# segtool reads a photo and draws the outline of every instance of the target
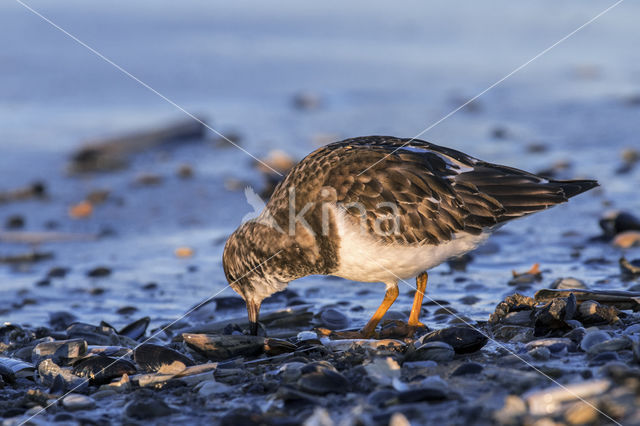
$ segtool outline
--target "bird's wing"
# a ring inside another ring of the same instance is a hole
[[[354,222],[365,226],[366,230],[384,241],[411,244],[434,244],[450,240],[459,232],[477,234],[502,222],[540,210],[565,201],[571,196],[588,189],[572,182],[551,181],[523,171],[484,162],[457,151],[422,141],[378,136],[350,139],[326,146],[336,158],[323,183],[336,190],[337,200]]]

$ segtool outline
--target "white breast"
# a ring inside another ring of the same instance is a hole
[[[337,276],[360,282],[373,282],[394,283],[400,280],[406,280],[440,264],[453,257],[459,256],[474,249],[488,238],[490,232],[484,232],[478,236],[465,233],[456,234],[452,240],[438,245],[400,245],[384,243],[374,234],[367,233],[348,219],[343,211],[336,207],[335,214],[340,238],[339,259],[339,268],[332,274]]]

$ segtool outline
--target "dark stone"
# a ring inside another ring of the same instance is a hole
[[[447,399],[447,394],[442,390],[438,388],[426,387],[427,388],[412,389],[400,392],[398,395],[398,401],[402,403],[407,403],[427,401],[439,401]]]
[[[129,417],[143,420],[147,419],[167,416],[172,414],[175,411],[167,405],[162,399],[156,398],[142,398],[133,401],[128,404],[125,409],[125,414]]]
[[[459,365],[451,374],[451,376],[458,376],[474,374],[479,374],[485,368],[481,364],[470,362]]]
[[[381,407],[385,406],[387,402],[396,398],[398,393],[395,391],[387,389],[383,389],[381,390],[375,391],[368,396],[367,401],[369,405]]]
[[[346,328],[349,324],[349,320],[347,316],[335,309],[330,308],[322,311],[320,315],[322,323],[324,326],[331,330],[337,330]]]
[[[524,310],[534,310],[536,303],[533,298],[516,293],[508,297],[502,302],[497,305],[494,313],[490,315],[489,322],[492,323],[497,323],[509,313]]]
[[[62,330],[66,329],[70,325],[77,319],[76,316],[69,312],[63,311],[58,311],[56,312],[51,312],[49,315],[49,325],[55,329],[53,330]]]
[[[104,277],[109,276],[112,272],[110,268],[104,267],[97,267],[87,272],[87,276],[94,278],[100,277]]]
[[[611,361],[618,361],[619,359],[618,354],[614,352],[610,351],[606,351],[608,352],[603,352],[598,354],[591,359],[589,363],[590,366],[593,366],[602,365]]]
[[[576,312],[577,306],[575,295],[571,292],[568,298],[557,298],[548,303],[542,308],[536,311],[536,320],[535,325],[536,331],[535,335],[539,336],[545,334],[547,329],[556,329],[569,328],[566,321],[573,319]]]
[[[480,350],[487,342],[489,338],[477,330],[469,327],[454,326],[432,332],[422,337],[421,340],[423,344],[432,341],[442,341],[452,346],[457,354],[471,353]]]
[[[298,387],[304,392],[320,395],[325,395],[331,393],[345,394],[349,389],[351,385],[343,375],[336,371],[326,368],[319,371],[304,374],[298,381]]]
[[[68,274],[69,270],[68,268],[60,267],[53,267],[55,268],[51,268],[47,274],[47,278],[63,278]]]
[[[25,225],[25,219],[20,215],[11,215],[6,219],[5,226],[6,229],[22,229]]]

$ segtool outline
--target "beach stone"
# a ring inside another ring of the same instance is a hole
[[[301,377],[302,373],[302,368],[306,365],[301,362],[288,362],[282,365],[281,365],[278,371],[283,382],[288,383],[293,383],[297,381]]]
[[[198,391],[198,395],[207,398],[217,395],[221,394],[230,393],[234,388],[231,386],[218,382],[214,380],[206,380],[197,385],[195,389]]]
[[[534,359],[542,361],[550,360],[551,352],[547,347],[542,346],[538,347],[535,347],[528,351],[529,356],[530,356]]]
[[[307,365],[301,369],[302,375],[297,383],[299,389],[304,392],[319,395],[325,395],[331,393],[346,393],[350,387],[348,380],[327,362],[316,362]]]
[[[592,358],[589,363],[590,366],[595,366],[602,365],[611,361],[618,361],[620,356],[615,352],[610,351],[604,352],[599,353]]]
[[[441,388],[437,387],[426,386],[426,387],[413,388],[411,389],[399,392],[397,396],[398,401],[402,403],[410,403],[426,401],[439,401],[447,399],[448,396],[446,391]]]
[[[612,337],[609,334],[603,331],[599,330],[590,331],[585,334],[580,343],[580,347],[584,352],[588,352],[590,348],[598,344],[608,340]]]
[[[103,266],[102,266],[91,269],[87,272],[87,276],[92,278],[105,277],[111,275],[111,269]]]
[[[450,361],[454,358],[455,352],[453,347],[447,343],[440,341],[430,341],[417,348],[411,353],[407,355],[406,360],[409,361],[425,361],[446,362]]]
[[[576,312],[577,306],[575,295],[572,293],[566,298],[557,298],[548,303],[542,308],[537,310],[535,317],[536,317],[536,327],[561,328],[566,327],[565,321],[573,319]]]
[[[567,333],[562,337],[570,339],[573,343],[578,344],[582,341],[583,338],[586,333],[586,330],[582,327],[577,327]]]
[[[390,357],[376,358],[370,363],[364,366],[367,376],[374,382],[380,385],[387,386],[392,385],[393,381],[400,378],[401,373],[401,369],[397,361]]]
[[[129,417],[142,420],[167,416],[172,414],[175,411],[167,405],[161,398],[153,398],[143,397],[130,402],[125,408],[125,414]]]
[[[303,331],[299,333],[298,333],[296,338],[299,342],[303,342],[313,340],[318,340],[318,334],[314,332],[310,331]]]
[[[479,350],[487,343],[488,339],[485,335],[473,328],[467,327],[454,326],[432,332],[420,338],[420,342],[424,344],[430,342],[437,341],[441,341],[451,345],[457,354],[471,353]]]
[[[54,328],[54,330],[63,330],[67,328],[71,324],[78,319],[76,316],[68,312],[64,311],[57,311],[49,314],[49,322],[50,326]]]
[[[386,405],[387,401],[394,400],[397,396],[397,391],[389,389],[380,389],[382,390],[377,390],[371,393],[367,398],[367,404],[374,406],[382,406]]]
[[[89,396],[78,394],[73,393],[68,395],[62,399],[62,406],[71,411],[86,410],[91,409],[95,407],[95,401]]]
[[[565,350],[571,350],[575,349],[573,343],[570,339],[566,338],[547,338],[543,339],[540,339],[530,342],[525,346],[528,351],[530,351],[535,348],[541,347],[545,347],[552,353],[557,353],[561,352]]]
[[[346,328],[349,324],[349,320],[347,316],[335,309],[330,308],[322,311],[320,315],[322,323],[325,327],[331,330],[337,330]]]
[[[610,351],[616,352],[625,349],[631,348],[631,341],[627,338],[621,337],[623,338],[615,338],[603,341],[595,344],[590,347],[587,351],[587,353],[592,355]]]
[[[533,298],[516,293],[508,297],[502,302],[498,304],[494,312],[489,318],[489,322],[493,324],[500,322],[508,313],[525,310],[534,310],[536,303]]]
[[[462,364],[455,369],[451,374],[451,376],[457,376],[477,374],[481,373],[484,367],[480,364],[472,362],[468,362]]]

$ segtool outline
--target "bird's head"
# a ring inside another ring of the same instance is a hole
[[[284,289],[290,281],[283,278],[281,263],[282,259],[280,255],[283,251],[279,242],[283,237],[279,232],[271,227],[255,222],[246,222],[237,229],[229,238],[226,243],[223,254],[223,267],[227,280],[232,288],[245,300],[248,313],[251,334],[256,335],[258,330],[258,323],[260,307],[263,300],[273,294]]]

